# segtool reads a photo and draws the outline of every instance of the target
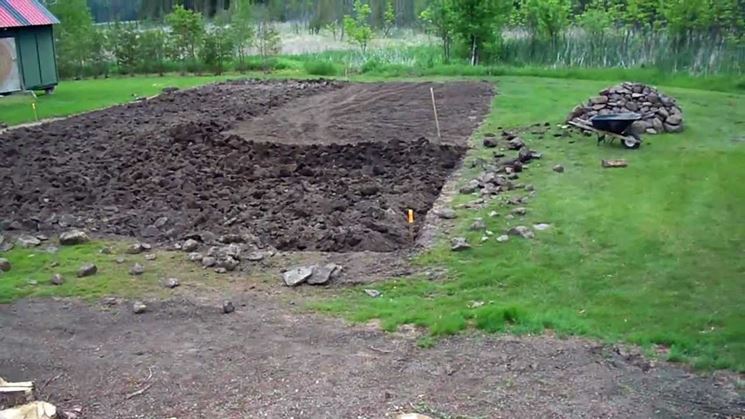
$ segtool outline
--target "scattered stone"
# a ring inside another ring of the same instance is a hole
[[[203,259],[203,255],[199,253],[195,252],[191,252],[193,253],[189,253],[188,258],[189,261],[194,262],[201,262]]]
[[[129,273],[130,275],[137,276],[142,275],[145,271],[145,267],[138,263],[136,263],[130,268]]]
[[[158,218],[154,223],[153,225],[154,227],[159,229],[163,227],[169,222],[169,218],[165,216]]]
[[[477,218],[471,225],[469,228],[472,231],[478,231],[485,230],[486,226],[485,222],[481,218]]]
[[[312,276],[314,271],[314,267],[299,267],[287,271],[283,273],[283,277],[284,283],[288,286],[296,286],[308,280]]]
[[[62,285],[64,282],[64,278],[61,274],[57,273],[53,275],[50,282],[54,285],[57,286]]]
[[[181,285],[179,279],[175,278],[168,278],[163,281],[164,288],[165,287],[171,289],[175,288]]]
[[[48,246],[44,248],[44,250],[47,253],[52,254],[56,254],[59,250],[59,248],[55,246],[51,245]]]
[[[471,248],[470,244],[468,244],[467,239],[463,237],[456,237],[451,240],[451,250],[454,251],[461,251],[466,250]]]
[[[539,223],[534,225],[533,224],[533,228],[538,231],[544,231],[550,228],[551,226],[550,224],[544,223]]]
[[[8,259],[2,258],[0,258],[0,271],[5,272],[7,272],[11,270],[12,266]]]
[[[434,211],[434,214],[438,216],[439,218],[444,219],[455,219],[457,216],[456,212],[453,209],[449,208],[442,208]]]
[[[37,234],[35,237],[41,241],[46,241],[50,238],[47,235],[43,234]]]
[[[152,246],[150,244],[146,243],[140,243],[140,245],[143,251],[148,251],[152,249]]]
[[[82,266],[81,266],[79,270],[77,272],[77,277],[86,277],[94,275],[97,273],[97,266],[94,264],[86,264]]]
[[[622,159],[618,160],[602,160],[600,165],[604,168],[624,168],[628,166],[628,162],[625,160]]]
[[[167,94],[175,93],[176,92],[180,90],[178,87],[166,87],[162,89],[162,93]]]
[[[238,266],[240,262],[238,260],[231,256],[224,256],[226,257],[220,259],[217,263],[218,268],[223,268],[228,271],[234,271]]]
[[[183,244],[181,248],[182,248],[183,251],[188,252],[193,252],[197,250],[199,246],[199,242],[193,239],[187,239]]]
[[[480,240],[481,243],[483,243],[489,240],[489,237],[487,236],[482,236]]]
[[[485,139],[484,137],[483,143],[484,147],[489,148],[494,148],[498,146],[498,142],[497,142],[496,138],[492,137],[486,137]]]
[[[492,211],[488,214],[489,216],[489,217],[493,218],[499,216],[499,215],[496,211]]]
[[[459,192],[462,194],[471,194],[476,192],[480,189],[481,185],[481,184],[478,180],[474,179],[470,181],[467,184],[460,188]]]
[[[262,252],[252,252],[245,256],[245,260],[252,262],[257,262],[261,261],[265,258],[265,254]]]
[[[364,289],[364,292],[369,296],[373,298],[377,298],[381,296],[383,294],[379,291],[374,289]]]
[[[109,255],[112,253],[112,249],[109,247],[104,247],[99,250],[99,252],[100,254]]]
[[[534,186],[532,184],[528,184],[523,188],[527,191],[530,192],[535,190]]]
[[[222,267],[218,267],[214,269],[214,272],[220,274],[224,274],[228,272],[228,270],[226,268]]]
[[[222,307],[223,313],[225,314],[229,314],[234,312],[235,311],[235,307],[231,301],[224,301]]]
[[[553,171],[559,173],[563,173],[565,169],[564,168],[562,165],[556,164],[558,165],[553,166]]]
[[[521,216],[525,216],[527,213],[527,209],[524,207],[518,207],[516,208],[515,208],[510,212],[514,215]]]
[[[28,279],[27,282],[28,285],[34,286],[38,285],[38,281],[37,281],[33,279]]]
[[[149,261],[152,261],[157,259],[157,255],[155,254],[150,253],[145,255],[144,258]]]
[[[130,254],[138,254],[142,253],[145,249],[142,243],[133,243],[126,248],[125,253]]]
[[[55,268],[53,267],[57,267],[59,266],[59,262],[58,261],[54,261],[50,263],[50,267]]]
[[[77,245],[89,242],[91,240],[85,231],[79,230],[71,230],[61,234],[59,237],[59,241],[60,245]]]
[[[146,312],[147,310],[147,306],[141,301],[135,301],[132,306],[133,313],[136,314],[141,314]]]
[[[337,278],[342,270],[342,266],[335,264],[331,263],[323,266],[319,266],[314,268],[311,277],[306,280],[309,285],[324,285]]]
[[[117,305],[120,302],[118,298],[114,297],[106,297],[101,300],[101,304],[109,307]]]
[[[534,236],[534,234],[528,227],[524,226],[515,226],[508,231],[508,234],[514,236],[518,236],[527,239],[532,239]]]
[[[37,237],[28,235],[22,235],[16,238],[16,244],[23,248],[29,248],[38,246],[42,243]]]
[[[514,138],[510,140],[508,144],[508,148],[511,150],[518,150],[524,147],[526,145],[525,144],[522,139],[518,137],[514,137]]]
[[[217,262],[216,258],[209,256],[207,256],[202,258],[201,262],[203,267],[207,268],[212,267],[214,267],[217,263]]]
[[[509,240],[509,236],[507,235],[501,235],[496,238],[497,243],[498,242],[507,242]]]

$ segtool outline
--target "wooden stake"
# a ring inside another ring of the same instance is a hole
[[[438,140],[441,139],[441,134],[438,116],[437,108],[433,89],[431,86],[430,90],[431,94],[431,99],[432,101],[434,114],[436,125]]]

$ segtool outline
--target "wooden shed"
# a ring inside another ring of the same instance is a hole
[[[53,31],[53,25],[59,22],[38,0],[0,0],[0,94],[23,90],[52,90],[58,83],[58,76]]]

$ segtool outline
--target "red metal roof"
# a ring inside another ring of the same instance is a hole
[[[0,0],[0,28],[6,28],[57,24],[59,21],[37,0]]]

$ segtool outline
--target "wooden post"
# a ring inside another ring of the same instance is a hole
[[[442,139],[441,138],[441,134],[437,109],[433,88],[431,86],[430,90],[431,94],[431,99],[432,101],[434,114],[436,125],[438,140]]]

